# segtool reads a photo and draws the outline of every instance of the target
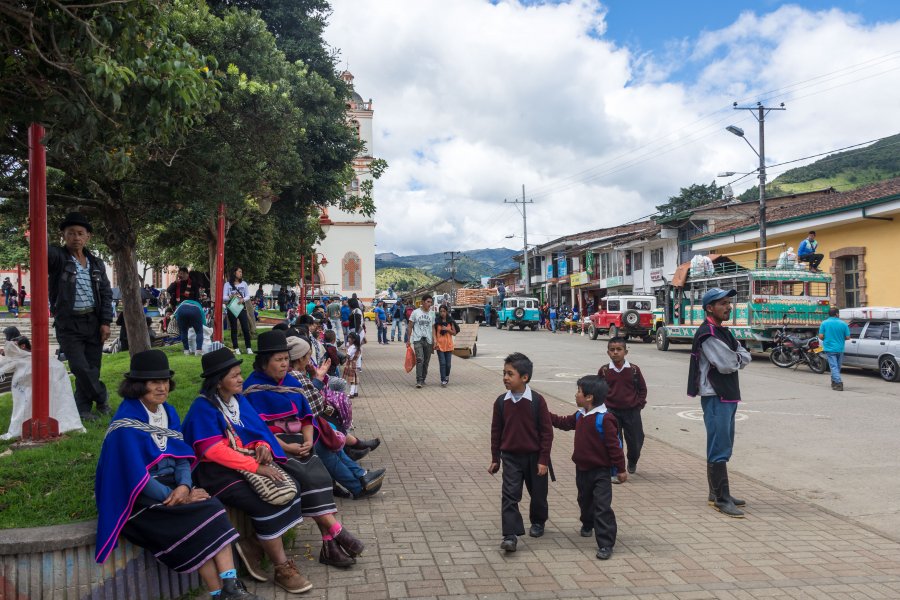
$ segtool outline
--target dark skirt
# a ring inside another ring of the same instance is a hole
[[[122,536],[132,543],[148,550],[161,562],[176,572],[188,573],[196,570],[239,537],[238,532],[232,527],[222,503],[213,498],[204,501],[172,506],[165,506],[141,495],[135,503],[131,516],[121,532]]]
[[[336,513],[337,509],[333,494],[333,481],[326,467],[318,456],[314,454],[305,459],[291,458],[281,466],[297,481],[301,496],[302,516],[307,517],[314,517]],[[289,438],[301,438],[302,436],[281,435],[280,438],[301,443],[303,439],[297,440]]]
[[[250,518],[257,536],[263,540],[277,539],[302,521],[301,496],[299,495],[287,505],[275,506],[261,500],[242,476],[235,470],[211,462],[201,462],[194,471],[194,478],[197,484],[228,507],[232,506],[246,513]]]

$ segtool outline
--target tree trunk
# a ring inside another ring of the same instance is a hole
[[[136,235],[125,211],[117,207],[110,207],[104,211],[103,217],[107,227],[106,242],[113,254],[115,271],[121,294],[125,324],[131,356],[151,348],[141,297],[141,288],[136,256]]]

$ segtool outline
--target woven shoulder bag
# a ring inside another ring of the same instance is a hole
[[[298,491],[294,479],[279,466],[273,462],[270,466],[280,472],[283,477],[283,481],[278,481],[257,473],[245,470],[237,469],[238,473],[243,477],[258,496],[265,502],[277,506],[286,505],[296,497]],[[242,454],[255,456],[255,452],[237,445],[235,432],[229,420],[223,413],[227,427],[227,433],[229,442],[233,449]]]

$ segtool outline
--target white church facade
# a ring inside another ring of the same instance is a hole
[[[329,207],[322,215],[320,221],[326,236],[316,248],[319,265],[317,287],[325,294],[336,294],[349,297],[355,293],[359,298],[369,301],[375,297],[375,220],[362,214],[344,211],[336,207]],[[364,183],[372,179],[370,168],[373,158],[373,113],[372,100],[364,101],[360,95],[354,91],[347,103],[347,116],[352,127],[356,129],[364,145],[363,149],[353,162],[355,175],[347,194],[360,194]],[[352,86],[353,76],[346,70],[340,77]]]

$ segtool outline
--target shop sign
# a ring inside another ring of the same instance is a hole
[[[663,278],[663,272],[662,268],[657,268],[650,271],[650,277],[651,281],[661,281]]]
[[[586,254],[586,271],[590,276],[594,276],[594,253],[589,250]]]
[[[546,274],[546,279],[549,279],[547,280],[553,279],[553,267],[552,263],[547,265]]]
[[[558,260],[558,277],[565,277],[567,274],[567,261],[565,257]]]
[[[575,286],[587,284],[589,281],[588,272],[579,272],[571,274],[570,279],[571,286]]]
[[[624,285],[624,276],[616,276],[614,277],[607,278],[603,280],[603,288],[609,288]]]

